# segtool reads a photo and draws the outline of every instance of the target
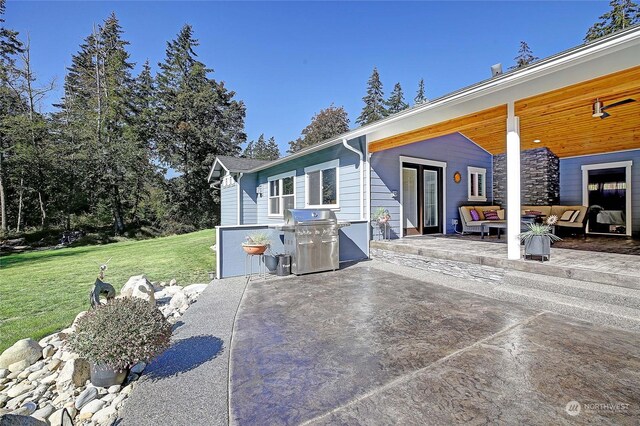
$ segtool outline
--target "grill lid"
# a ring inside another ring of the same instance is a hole
[[[288,209],[284,211],[284,221],[285,225],[310,224],[332,224],[338,222],[335,213],[329,209]]]

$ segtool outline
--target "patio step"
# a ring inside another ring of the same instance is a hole
[[[586,299],[533,288],[527,288],[520,285],[505,284],[493,287],[493,297],[503,300],[524,304],[528,306],[569,316],[595,323],[635,331],[640,331],[640,310],[618,305],[595,301]]]
[[[640,290],[633,289],[611,285],[573,279],[511,270],[505,274],[504,281],[507,284],[546,291],[598,302],[603,302],[612,305],[626,307],[636,309],[640,309]]]

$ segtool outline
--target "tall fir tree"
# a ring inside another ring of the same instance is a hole
[[[399,82],[395,84],[394,88],[389,97],[388,101],[386,102],[388,114],[394,114],[404,110],[410,106],[405,102],[403,92]]]
[[[344,107],[337,107],[332,104],[327,108],[323,109],[312,117],[311,123],[302,130],[301,136],[294,141],[290,141],[288,152],[293,153],[305,148],[316,144],[346,132],[349,130],[349,120],[348,115]]]
[[[364,106],[359,117],[356,119],[356,123],[360,125],[365,125],[386,117],[388,112],[385,106],[383,87],[377,68],[375,66],[367,84],[367,94],[362,98],[364,102]]]
[[[261,160],[266,160],[270,161],[278,159],[280,156],[280,152],[274,137],[270,137],[268,141],[264,138],[264,134],[261,134],[257,141],[250,141],[243,154],[244,158],[249,158]]]
[[[640,22],[640,7],[631,0],[611,0],[609,4],[612,9],[601,16],[599,21],[589,28],[584,39],[585,42],[590,42],[612,33],[629,27]]]
[[[424,80],[422,77],[419,82],[419,83],[416,95],[414,98],[414,105],[418,105],[422,103],[427,102],[428,98],[427,100],[425,93],[425,87]]]
[[[157,76],[157,125],[156,140],[160,160],[179,175],[171,181],[172,220],[186,225],[188,230],[214,226],[219,219],[219,194],[213,191],[207,181],[208,170],[216,155],[238,155],[241,151],[239,145],[246,140],[244,129],[245,105],[234,99],[235,93],[226,89],[223,82],[218,83],[207,75],[213,71],[199,61],[194,50],[198,45],[190,25],[185,25],[174,40],[167,43],[165,59],[159,64],[160,70]]]
[[[520,44],[519,50],[517,55],[514,59],[516,64],[509,68],[510,70],[517,69],[524,67],[538,60],[539,58],[533,55],[532,51],[528,45],[525,41],[521,41]]]

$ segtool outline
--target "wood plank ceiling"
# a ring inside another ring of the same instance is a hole
[[[640,148],[640,66],[627,70],[524,99],[515,102],[515,114],[520,117],[520,133],[522,150],[547,147],[561,158],[571,156],[592,154]],[[475,113],[372,142],[369,147],[370,153],[453,133],[458,131],[493,154],[500,154],[506,152],[506,104]],[[599,99],[605,106],[631,97],[637,101],[606,110],[611,115],[604,119],[591,117],[594,100]],[[540,143],[533,142],[540,139]]]

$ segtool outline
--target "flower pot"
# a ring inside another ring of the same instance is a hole
[[[242,246],[244,251],[248,254],[254,255],[258,255],[262,254],[266,251],[267,247],[267,245],[247,245],[245,244]]]
[[[551,237],[544,235],[535,235],[525,241],[525,257],[530,256],[536,256],[540,257],[543,261],[545,256],[548,260],[550,257],[550,253]]]
[[[90,368],[90,377],[92,385],[99,387],[109,387],[115,385],[121,385],[127,377],[127,371],[116,371],[108,365],[91,363]]]

